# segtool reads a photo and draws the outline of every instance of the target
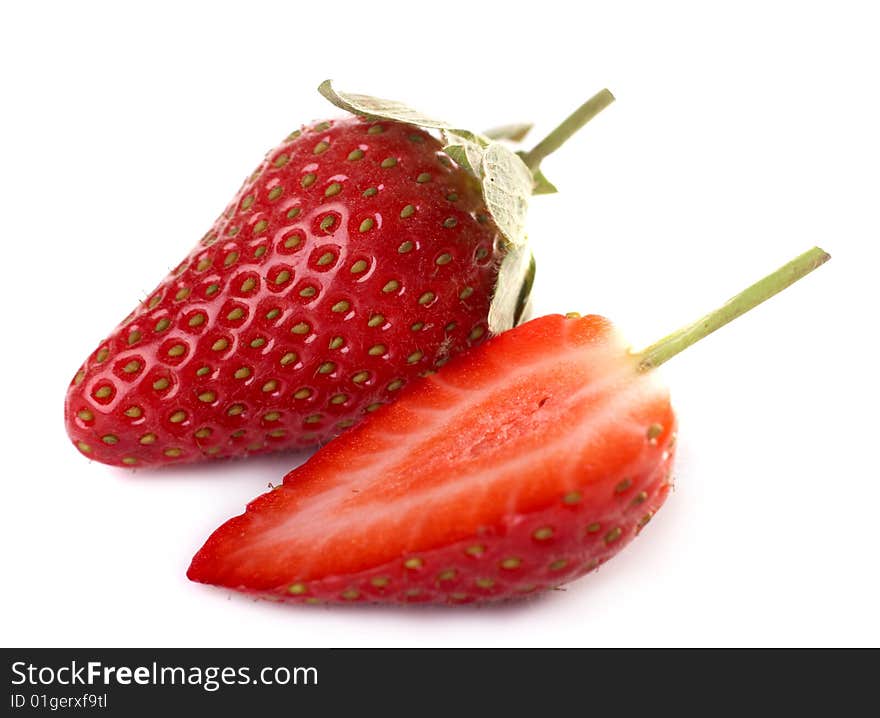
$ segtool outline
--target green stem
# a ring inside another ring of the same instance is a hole
[[[814,247],[733,297],[720,307],[694,322],[672,333],[640,352],[639,371],[646,371],[656,368],[687,348],[743,314],[749,311],[802,278],[829,260],[830,256],[822,249]]]
[[[531,150],[523,154],[523,160],[532,172],[536,171],[542,160],[556,150],[589,121],[614,101],[614,96],[609,90],[603,89],[579,107],[548,135]]]

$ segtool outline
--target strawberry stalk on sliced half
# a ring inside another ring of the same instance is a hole
[[[640,352],[633,352],[607,319],[597,316],[543,316],[504,333],[449,363],[442,371],[412,386],[398,402],[381,409],[355,430],[332,442],[286,476],[282,485],[252,501],[245,512],[219,527],[195,556],[187,574],[191,579],[281,600],[300,602],[424,602],[458,604],[525,596],[564,584],[596,568],[627,545],[662,505],[670,489],[677,425],[667,389],[653,370],[684,349],[803,277],[830,257],[815,247],[744,291],[716,310]]]

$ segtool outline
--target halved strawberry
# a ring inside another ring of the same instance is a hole
[[[663,504],[671,485],[670,470],[675,448],[676,422],[667,391],[651,369],[818,266],[828,257],[816,248],[761,281],[717,311],[635,355],[606,318],[548,315],[505,333],[453,361],[438,374],[415,385],[396,404],[384,407],[359,427],[318,451],[309,462],[285,476],[283,485],[251,502],[245,513],[220,526],[194,558],[188,573],[190,579],[292,601],[464,602],[508,598],[554,587],[596,568],[628,543]]]
[[[380,410],[369,424],[329,444],[305,465],[287,475],[283,485],[252,502],[247,511],[218,530],[194,560],[188,575],[195,580],[294,598],[403,601],[468,601],[552,587],[596,567],[630,540],[663,501],[668,490],[675,426],[667,391],[652,375],[636,372],[637,361],[607,320],[593,316],[575,320],[556,315],[537,319],[496,338],[413,389],[401,402]]]

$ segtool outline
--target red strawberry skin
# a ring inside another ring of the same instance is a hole
[[[390,122],[369,122],[353,117],[302,128],[269,153],[211,229],[177,268],[90,355],[70,384],[65,403],[66,426],[73,444],[89,458],[113,465],[146,466],[263,452],[322,443],[395,397],[403,386],[485,337],[488,308],[498,271],[499,235],[486,210],[477,182],[442,153],[438,140],[412,126]]]
[[[608,321],[600,317],[568,318],[556,315],[537,319],[498,336],[451,362],[440,373],[415,384],[399,402],[381,409],[359,427],[319,450],[307,463],[285,476],[283,485],[253,500],[245,513],[220,526],[194,558],[187,574],[191,579],[282,600],[298,602],[423,602],[456,604],[521,597],[558,586],[592,570],[621,550],[642,528],[663,503],[670,488],[676,424],[667,391],[653,374],[637,371],[637,361]]]

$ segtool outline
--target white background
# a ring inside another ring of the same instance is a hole
[[[501,646],[508,645],[879,645],[878,472],[877,284],[880,232],[880,26],[867,3],[609,3],[602,9],[577,3],[335,2],[230,3],[5,3],[0,11],[2,304],[2,602],[0,640],[7,645]],[[476,129],[508,121],[533,120],[536,140],[591,93],[607,85],[619,100],[543,166],[561,194],[534,199],[530,229],[539,259],[536,313],[575,310],[607,314],[641,345],[684,323],[813,244],[825,246],[835,259],[795,287],[665,367],[681,418],[676,492],[638,541],[601,571],[539,601],[505,607],[440,609],[278,607],[187,582],[184,569],[208,533],[303,458],[291,455],[135,474],[86,461],[68,444],[61,415],[66,384],[88,351],[186,254],[267,149],[302,122],[337,114],[313,89],[329,76],[343,89],[393,97]]]

